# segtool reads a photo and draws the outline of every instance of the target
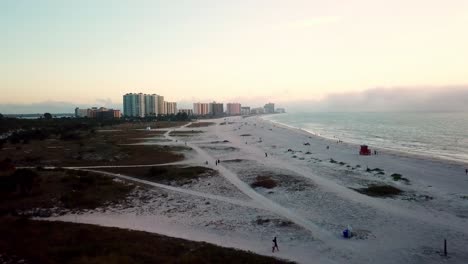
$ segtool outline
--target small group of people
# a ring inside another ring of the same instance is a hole
[[[220,162],[220,160],[218,159],[216,160],[215,161],[215,165],[217,166]]]

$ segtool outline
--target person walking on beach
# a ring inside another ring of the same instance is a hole
[[[268,155],[269,154],[265,153],[265,157],[268,157]]]
[[[278,244],[277,245],[277,240],[276,235],[272,241],[273,243],[272,252],[275,252],[275,247],[277,251],[279,251]]]
[[[465,169],[465,172],[467,176],[468,174],[468,169]]]

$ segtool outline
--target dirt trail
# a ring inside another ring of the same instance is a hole
[[[187,142],[187,145],[196,151],[204,160],[209,161],[207,166],[215,170],[218,170],[220,174],[243,193],[259,204],[262,208],[285,218],[289,220],[311,232],[314,237],[324,242],[330,242],[343,244],[343,248],[348,246],[344,243],[340,243],[343,241],[340,238],[321,228],[311,221],[303,217],[280,205],[260,194],[253,189],[246,183],[241,180],[237,175],[222,165],[214,166],[215,158],[210,155],[199,147],[191,142]],[[164,134],[165,138],[175,141],[176,139],[169,135],[170,131],[169,131]],[[220,125],[215,125],[216,132],[218,132],[216,128]],[[188,126],[188,124],[182,127]]]
[[[186,189],[153,182],[115,173],[89,169],[83,169],[79,168],[78,170],[91,172],[105,175],[130,181],[136,182],[155,187],[166,189],[172,191],[183,193],[200,197],[216,200],[223,202],[230,203],[236,205],[254,208],[259,209],[264,209],[257,204],[248,201],[244,201],[217,195],[190,190]]]

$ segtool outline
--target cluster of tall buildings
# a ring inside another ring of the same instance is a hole
[[[109,109],[102,107],[99,108],[95,107],[85,109],[81,109],[77,107],[76,109],[75,107],[75,117],[79,117],[83,118],[85,117],[89,118],[102,119],[109,119],[120,118],[121,114],[120,110],[113,109]]]
[[[265,107],[251,108],[247,106],[243,106],[239,103],[227,103],[225,109],[223,103],[211,102],[213,103],[193,103],[193,109],[177,109],[177,102],[168,102],[164,100],[164,97],[156,94],[132,93],[123,94],[123,115],[127,117],[140,117],[164,115],[170,115],[179,113],[183,113],[188,115],[217,117],[228,115],[229,116],[259,114],[281,112],[285,112],[285,110],[279,107],[276,112],[274,103],[268,103],[263,106]],[[120,118],[121,116],[120,110],[108,109],[102,107],[98,108],[95,107],[90,109],[75,109],[75,116],[78,117],[103,118]]]
[[[177,114],[177,103],[164,101],[164,97],[156,94],[130,93],[126,93],[128,94],[123,95],[123,104],[124,116],[133,117],[138,117],[153,116],[164,115]]]
[[[224,107],[223,103],[218,103],[214,102],[210,103],[202,103],[198,102],[193,104],[193,114],[199,116],[209,116],[207,115],[214,116],[220,116],[224,115]]]
[[[226,111],[224,111],[224,107],[223,103],[215,103],[217,102],[209,103],[202,103],[198,102],[193,104],[193,114],[199,116],[219,116],[228,115],[228,116],[237,115],[263,114],[265,113],[269,114],[277,112],[275,109],[275,103],[268,103],[264,105],[264,107],[255,108],[251,108],[247,106],[242,107],[240,103],[226,103]],[[277,109],[282,111],[280,112],[285,112],[285,110],[281,108]]]

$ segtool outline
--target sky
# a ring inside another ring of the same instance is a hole
[[[441,1],[437,0],[348,0],[303,0],[235,0],[168,0],[164,1],[96,0],[0,0],[0,111],[7,106],[51,104],[99,105],[121,105],[123,94],[130,92],[156,93],[165,96],[166,100],[179,102],[184,105],[197,101],[209,101],[236,102],[262,105],[269,101],[288,107],[293,107],[300,103],[306,108],[307,102],[321,103],[344,96],[390,91],[411,90],[407,95],[423,94],[428,88],[436,94],[442,92],[453,94],[468,89],[468,0]]]

